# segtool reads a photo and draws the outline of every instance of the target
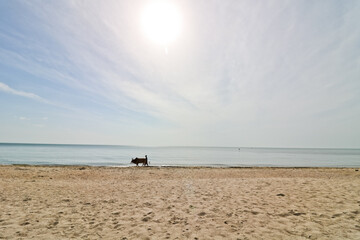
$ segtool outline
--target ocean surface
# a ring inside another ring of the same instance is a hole
[[[0,143],[0,164],[4,165],[13,164],[52,165],[79,165],[102,166],[117,166],[121,167],[134,166],[130,163],[131,158],[148,156],[151,166],[200,166],[223,167],[248,167],[253,166],[258,167],[262,166],[275,167],[360,167],[360,149],[315,149],[283,148],[256,148],[222,147],[146,147],[124,146],[96,145],[72,145],[50,144],[24,144]]]

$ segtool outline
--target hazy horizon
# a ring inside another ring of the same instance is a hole
[[[250,1],[190,0],[156,1],[148,0],[118,1],[109,0],[103,1],[14,1],[0,1],[0,143],[76,144],[147,146],[201,146],[299,148],[360,148],[360,2],[355,0],[343,1]]]
[[[360,148],[347,148],[325,147],[292,147],[270,146],[216,146],[198,145],[200,146],[192,145],[131,145],[109,144],[98,144],[76,143],[51,143],[29,142],[0,142],[0,144],[7,145],[53,145],[76,146],[95,146],[124,147],[128,147],[155,148],[226,148],[247,149],[318,149],[329,150],[333,149],[334,150],[338,149],[339,150],[343,149],[344,150],[360,150]]]

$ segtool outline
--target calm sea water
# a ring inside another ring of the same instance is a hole
[[[0,164],[66,165],[116,166],[133,166],[130,163],[132,157],[143,157],[147,155],[152,166],[216,166],[220,167],[245,166],[303,167],[360,167],[360,149],[300,149],[278,148],[245,148],[223,147],[143,147],[121,146],[91,145],[68,145],[46,144],[20,144],[0,143]]]

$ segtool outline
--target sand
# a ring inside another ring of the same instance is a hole
[[[296,168],[168,168],[146,167],[116,168],[94,167],[0,166],[0,239],[174,239],[360,239],[360,172],[355,169]]]

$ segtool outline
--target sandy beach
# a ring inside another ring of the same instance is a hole
[[[360,172],[355,169],[296,168],[176,168],[140,167],[122,168],[73,166],[69,167],[19,166],[0,166],[0,239],[167,239],[360,239]]]

